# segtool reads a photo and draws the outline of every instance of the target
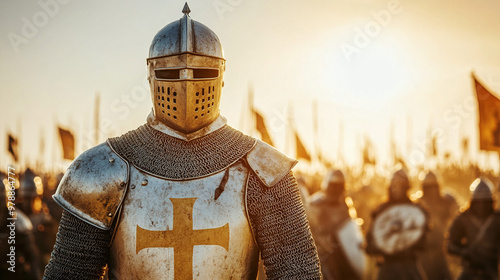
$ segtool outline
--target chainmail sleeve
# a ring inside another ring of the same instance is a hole
[[[291,171],[276,185],[270,188],[264,186],[254,174],[250,172],[247,194],[247,203],[250,221],[266,270],[267,279],[321,279],[320,264],[315,245],[312,237],[297,183]]]
[[[44,279],[52,280],[61,279],[83,280],[98,279],[102,279],[108,258],[108,246],[112,236],[112,230],[102,230],[88,224],[69,213],[65,211],[62,216],[56,242],[49,262],[45,269]]]

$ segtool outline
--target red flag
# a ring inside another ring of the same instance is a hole
[[[66,159],[72,160],[75,158],[74,153],[75,144],[74,143],[74,137],[70,131],[58,127],[60,137],[63,151],[63,158]]]
[[[14,159],[15,162],[19,161],[18,160],[18,143],[17,138],[16,138],[10,134],[8,134],[8,150]]]
[[[479,134],[480,150],[495,151],[500,152],[500,100],[482,85],[472,73],[473,80],[474,79],[476,95],[478,103],[479,113]]]
[[[274,146],[267,129],[263,116],[256,111],[257,110],[252,109],[256,119],[256,128],[259,132],[261,135],[262,141],[263,141],[272,146]]]
[[[296,146],[296,156],[297,158],[301,158],[306,160],[310,162],[311,158],[305,147],[301,141],[297,133],[298,132],[294,132],[295,136]]]

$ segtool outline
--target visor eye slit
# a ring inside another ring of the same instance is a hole
[[[193,69],[193,77],[194,79],[213,78],[217,78],[219,75],[219,70],[217,69]]]
[[[155,75],[157,79],[179,79],[180,75],[179,70],[177,69],[159,69],[155,70]]]

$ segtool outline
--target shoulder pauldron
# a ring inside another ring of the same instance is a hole
[[[271,146],[259,140],[251,151],[247,155],[247,160],[248,164],[260,181],[267,187],[271,187],[275,185],[290,172],[291,169],[297,164],[298,160],[291,159]]]
[[[117,155],[110,147],[107,143],[103,143],[93,148],[88,150],[75,159],[68,169],[61,181],[53,198],[60,206],[77,217],[101,229],[107,230],[110,229],[116,214],[117,214],[126,192],[129,178],[129,168],[128,163]]]

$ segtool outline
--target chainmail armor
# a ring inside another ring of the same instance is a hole
[[[107,231],[99,229],[81,220],[69,213],[65,211],[62,216],[56,242],[49,262],[45,269],[44,279],[52,280],[65,279],[79,280],[96,279],[102,279],[108,258],[108,246],[112,237],[112,230]]]
[[[119,137],[109,139],[110,144],[117,153],[137,168],[152,174],[175,180],[195,178],[205,176],[222,170],[244,156],[253,148],[256,140],[234,129],[227,125],[207,135],[189,141],[185,141],[165,134],[146,124]]]
[[[295,178],[291,172],[276,185],[270,188],[263,185],[254,173],[250,171],[247,192],[247,203],[250,222],[265,265],[268,279],[321,279],[320,264]],[[207,175],[226,168],[249,152],[255,144],[255,140],[228,126],[206,135],[188,142],[169,136],[153,128],[146,124],[120,137],[110,139],[110,143],[117,152],[135,166],[153,174],[175,179],[192,178]],[[62,219],[51,259],[46,268],[45,279],[99,279],[108,260],[108,247],[112,232],[98,229],[65,212]]]
[[[320,279],[320,263],[311,233],[295,178],[291,172],[276,185],[270,188],[265,187],[254,174],[250,173],[247,192],[247,200],[249,217],[257,241],[266,270],[267,279]]]

